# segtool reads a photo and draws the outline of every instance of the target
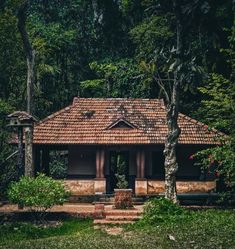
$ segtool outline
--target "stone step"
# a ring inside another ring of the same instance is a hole
[[[95,201],[97,202],[93,202],[93,204],[103,204],[114,205],[114,202],[106,201]],[[133,202],[133,205],[142,205],[145,203],[143,202]]]
[[[125,220],[113,220],[101,219],[97,219],[93,221],[93,224],[107,225],[110,224],[133,224],[134,222],[135,221]]]
[[[101,202],[114,202],[114,197],[100,197],[99,200]],[[132,197],[132,202],[135,202],[133,203],[138,202],[144,203],[142,202],[144,202],[143,198],[139,197]]]
[[[127,210],[123,211],[117,210],[118,211],[113,210],[115,211],[105,211],[105,216],[126,216],[124,217],[128,216],[126,217],[133,216],[137,216],[142,214],[142,212],[140,211],[125,211]]]
[[[117,215],[113,216],[109,215],[108,217],[107,215],[105,220],[120,221],[136,221],[140,219],[142,217],[138,216],[133,216],[135,215],[129,216],[115,216]]]

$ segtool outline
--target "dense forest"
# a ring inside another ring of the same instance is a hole
[[[155,0],[50,0],[38,1],[29,1],[27,11],[26,28],[33,48],[35,52],[35,81],[33,87],[33,115],[40,119],[61,108],[71,103],[74,96],[89,97],[109,97],[160,98],[164,97],[162,90],[156,82],[156,77],[169,80],[176,69],[174,62],[176,46],[176,25],[178,16],[172,10],[173,1]],[[181,2],[180,12],[183,17],[182,44],[184,53],[182,63],[178,69],[181,73],[180,98],[180,111],[207,124],[211,127],[218,129],[230,136],[231,142],[227,143],[222,147],[204,153],[214,154],[214,160],[223,161],[224,167],[220,174],[226,174],[230,187],[235,185],[234,147],[235,125],[235,8],[233,0],[194,0]],[[0,4],[0,132],[0,185],[4,186],[13,175],[9,175],[9,163],[4,162],[11,150],[7,141],[8,133],[6,115],[15,110],[26,110],[26,101],[27,62],[18,26],[18,12],[23,0],[3,0]],[[203,153],[197,157],[203,157]]]

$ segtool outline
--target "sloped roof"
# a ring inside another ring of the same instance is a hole
[[[7,116],[8,119],[15,118],[17,118],[21,121],[30,120],[36,122],[37,120],[32,116],[26,112],[24,111],[16,111],[12,113]]]
[[[34,143],[37,144],[164,144],[167,133],[166,117],[166,113],[163,101],[158,99],[133,99],[111,98],[74,98],[73,104],[49,116],[35,125],[34,134]],[[181,130],[181,134],[179,140],[179,144],[216,144],[219,142],[214,139],[218,136],[222,134],[215,130],[209,131],[206,125],[188,117],[180,113],[178,121]],[[132,124],[129,129],[113,126],[121,120],[128,124]]]

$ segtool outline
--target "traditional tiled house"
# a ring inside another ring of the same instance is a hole
[[[75,195],[93,195],[97,193],[112,193],[115,186],[115,166],[114,159],[117,154],[121,154],[125,158],[128,183],[136,195],[151,195],[164,192],[164,158],[163,153],[165,138],[167,133],[166,118],[166,113],[163,101],[158,99],[86,98],[79,98],[75,97],[71,105],[51,115],[35,125],[34,132],[35,164],[37,171],[48,171],[49,157],[49,152],[53,150],[67,151],[68,156],[67,175],[66,182]],[[179,193],[200,193],[213,191],[215,187],[215,182],[212,175],[202,172],[199,167],[193,165],[193,160],[190,160],[190,155],[203,148],[217,144],[216,138],[221,134],[215,130],[209,130],[206,125],[179,113],[178,123],[181,129],[181,133],[177,150],[179,169],[177,176],[177,187]]]

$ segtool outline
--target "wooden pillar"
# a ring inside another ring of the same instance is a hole
[[[148,194],[148,182],[146,178],[145,180],[145,151],[143,150],[139,150],[138,152],[137,150],[136,158],[137,172],[137,176],[135,180],[135,194],[140,196]]]
[[[104,178],[104,169],[105,155],[105,151],[103,150],[97,150],[96,155],[96,178]]]
[[[139,150],[141,151],[137,151],[136,157],[137,173],[137,178],[142,179],[140,178],[145,178],[145,151],[143,150]]]
[[[105,155],[105,151],[102,149],[98,149],[96,153],[96,178],[94,182],[94,186],[95,194],[101,194],[106,192],[106,179],[104,177],[104,173]]]
[[[99,176],[100,172],[100,162],[99,164],[100,156],[100,152],[98,149],[96,152],[96,178],[100,178],[100,174]]]

